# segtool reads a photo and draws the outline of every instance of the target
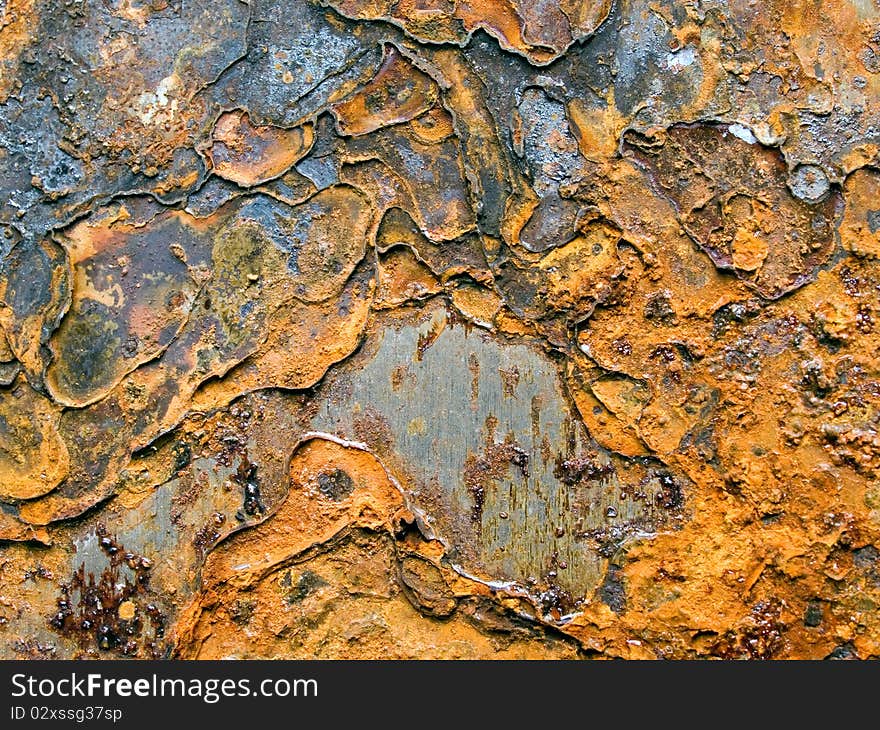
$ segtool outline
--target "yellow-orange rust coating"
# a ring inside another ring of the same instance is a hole
[[[0,4],[0,658],[456,658],[803,659],[880,657],[880,11],[875,4],[853,0],[692,3],[681,0],[292,0],[119,3],[12,0]]]

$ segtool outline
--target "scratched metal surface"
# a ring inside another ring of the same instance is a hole
[[[380,0],[61,0],[0,0],[0,658],[128,657],[867,658],[880,655],[880,411],[876,320],[880,306],[880,9],[861,1],[598,0],[391,2]]]
[[[380,325],[368,360],[363,352],[352,358],[351,367],[339,367],[327,381],[328,395],[311,423],[314,429],[365,442],[372,452],[382,455],[409,487],[415,507],[424,513],[428,527],[449,544],[448,559],[468,574],[493,582],[535,586],[553,577],[552,584],[566,592],[570,611],[572,598],[593,590],[602,577],[600,547],[617,531],[652,531],[665,516],[658,504],[662,470],[621,462],[591,440],[563,395],[563,388],[554,364],[527,345],[498,342],[479,329],[450,324],[445,309],[435,307],[420,312],[421,326]],[[588,477],[572,478],[571,470],[591,470]]]

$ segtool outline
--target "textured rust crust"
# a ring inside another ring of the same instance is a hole
[[[694,3],[681,0],[403,0],[217,0],[211,3],[0,0],[0,658],[120,658],[878,658],[880,652],[880,10],[855,0]]]

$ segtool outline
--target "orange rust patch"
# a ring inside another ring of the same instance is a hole
[[[246,111],[238,110],[221,114],[214,127],[211,146],[205,151],[215,173],[244,187],[251,187],[280,175],[307,154],[314,140],[313,125],[307,124],[291,129],[253,125]]]
[[[432,108],[438,97],[438,89],[433,79],[415,67],[393,46],[387,44],[382,65],[373,79],[349,98],[332,106],[339,132],[344,135],[364,135],[383,127],[411,120]]]

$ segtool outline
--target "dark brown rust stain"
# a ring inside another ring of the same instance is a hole
[[[605,479],[615,474],[615,468],[613,464],[601,464],[591,457],[577,457],[565,458],[561,453],[556,456],[554,470],[554,475],[566,485],[573,486],[586,481],[590,482]]]
[[[441,333],[445,324],[441,323],[434,323],[426,333],[419,335],[415,356],[415,361],[421,361],[427,349],[431,347],[437,339]]]
[[[264,508],[261,499],[260,485],[257,473],[258,469],[257,465],[251,463],[246,454],[242,458],[232,479],[243,489],[243,510],[245,515],[252,517],[263,512]]]
[[[761,601],[754,605],[740,628],[726,633],[717,640],[710,650],[712,655],[725,659],[771,659],[783,644],[785,625],[779,621],[782,608],[780,599]]]
[[[210,521],[197,530],[193,539],[193,544],[198,552],[203,555],[207,553],[220,539],[222,535],[220,531],[226,521],[225,515],[221,513],[215,512],[211,517]]]
[[[515,440],[512,434],[507,434],[501,442],[496,441],[497,419],[489,415],[485,427],[485,444],[482,454],[469,453],[464,463],[464,483],[473,498],[471,517],[473,522],[478,523],[482,520],[484,502],[487,493],[497,481],[510,474],[512,467],[521,479],[529,479],[529,455]]]
[[[166,621],[165,613],[155,604],[150,585],[151,561],[136,553],[128,551],[109,534],[104,526],[99,524],[96,530],[96,536],[101,550],[107,559],[108,565],[97,577],[82,565],[73,574],[69,582],[62,585],[56,611],[49,620],[51,628],[66,637],[74,639],[82,651],[91,654],[96,650],[120,655],[155,659],[164,657]]]
[[[371,406],[367,406],[353,418],[354,436],[360,441],[364,442],[379,453],[390,450],[394,445],[394,436],[393,432],[384,416]]]
[[[513,398],[516,397],[516,392],[520,377],[519,369],[515,365],[508,369],[500,369],[499,373],[502,379],[502,385],[503,393],[505,397]]]
[[[480,367],[479,359],[475,353],[469,353],[467,364],[471,376],[470,393],[472,402],[476,402],[479,397]]]

